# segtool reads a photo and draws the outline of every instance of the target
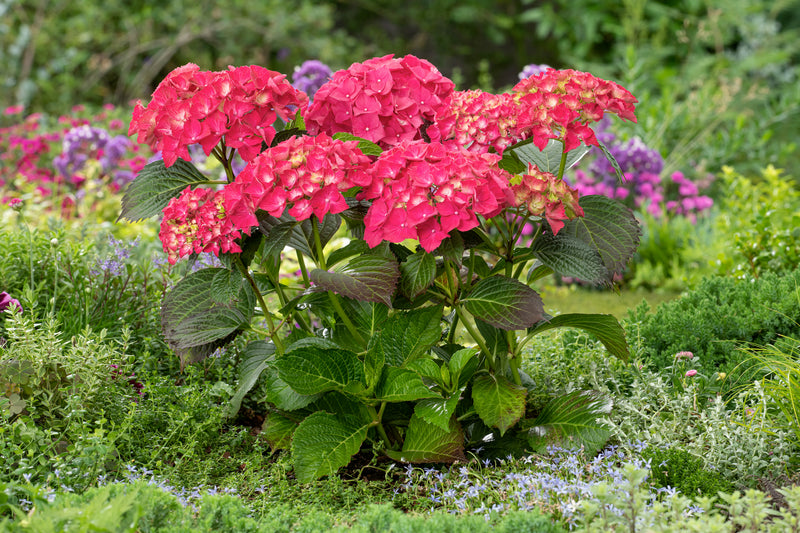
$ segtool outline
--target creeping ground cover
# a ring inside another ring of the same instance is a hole
[[[621,86],[585,72],[549,69],[523,80],[506,94],[458,90],[426,59],[386,56],[363,61],[337,72],[309,98],[278,73],[255,65],[210,72],[190,63],[171,72],[159,85],[148,102],[137,103],[128,131],[163,156],[141,170],[124,194],[120,218],[132,221],[163,215],[159,236],[170,265],[205,252],[219,256],[220,266],[198,269],[177,282],[163,297],[161,320],[165,339],[185,365],[201,361],[245,332],[257,334],[242,350],[240,382],[231,402],[232,415],[258,380],[266,382],[267,415],[262,428],[272,449],[291,449],[295,477],[304,483],[336,472],[362,450],[405,463],[450,463],[464,460],[469,449],[505,457],[556,445],[599,451],[611,433],[598,418],[610,412],[611,398],[597,392],[576,390],[554,399],[533,417],[526,413],[526,398],[540,386],[521,369],[522,352],[535,335],[553,328],[575,327],[593,334],[615,356],[626,361],[629,355],[622,327],[612,315],[574,314],[548,316],[535,286],[552,272],[600,285],[612,283],[635,252],[641,231],[630,209],[607,196],[579,195],[562,177],[593,146],[598,146],[621,177],[619,167],[591,127],[609,114],[634,122],[636,98]],[[193,144],[221,163],[225,177],[207,175],[190,163]],[[280,277],[283,264],[291,258],[300,272],[292,282]],[[535,230],[523,241],[519,240],[526,226]],[[344,242],[333,237],[344,230]]]

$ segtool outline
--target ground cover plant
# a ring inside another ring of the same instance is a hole
[[[595,122],[556,112],[554,129],[527,127],[547,118],[550,102],[572,103],[569,84],[581,79],[583,113],[607,82],[577,73],[571,83],[561,69],[529,64],[519,75],[521,90],[493,91],[489,63],[475,64],[483,91],[450,91],[445,76],[404,54],[360,63],[335,73],[320,61],[307,61],[284,79],[254,67],[217,72],[182,67],[136,108],[76,109],[60,120],[12,107],[1,117],[0,222],[0,531],[77,530],[410,531],[790,531],[798,528],[797,303],[795,169],[781,170],[793,148],[772,130],[797,104],[778,79],[794,76],[783,28],[770,29],[687,7],[681,35],[691,42],[686,64],[676,64],[673,43],[654,55],[646,40],[674,29],[670,15],[651,20],[655,3],[631,15],[613,37],[614,65],[584,62],[585,69],[633,90],[640,127],[623,120]],[[689,290],[674,302],[605,317],[585,314],[615,295],[579,281],[584,277],[623,289]],[[476,221],[455,221],[453,206],[466,197],[469,206],[496,200],[498,212],[477,210]],[[398,95],[423,118],[396,124],[384,100]],[[468,1],[452,14],[462,30],[481,10]],[[527,13],[560,32],[559,14],[536,6]],[[375,98],[359,109],[335,91],[355,89]],[[559,315],[562,293],[582,299],[577,314]],[[553,198],[526,187],[547,169]],[[516,107],[547,95],[549,99],[533,119]],[[266,79],[273,106],[247,98]],[[437,181],[412,200],[410,184],[425,175]],[[776,45],[775,71],[763,62],[763,38]],[[631,240],[606,230],[608,222],[624,223]],[[144,144],[120,135],[131,119]],[[680,88],[669,73],[677,69],[695,80]],[[626,269],[606,267],[610,247]],[[702,48],[714,31],[719,35],[713,51]],[[447,188],[454,176],[461,180],[457,195]],[[462,186],[468,177],[476,183],[474,196]],[[561,277],[551,286],[544,264]],[[487,26],[504,25],[500,9]],[[327,445],[335,440],[349,449],[340,453]],[[384,180],[366,179],[379,166]],[[0,23],[0,48],[8,41]],[[734,73],[749,73],[737,86]]]

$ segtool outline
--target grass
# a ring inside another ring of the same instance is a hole
[[[661,303],[675,299],[679,296],[681,292],[671,291],[648,291],[643,289],[629,290],[624,289],[617,293],[611,290],[594,290],[581,288],[575,285],[559,286],[550,284],[541,288],[540,293],[547,309],[551,314],[582,313],[597,313],[610,314],[621,320],[627,316],[628,310],[636,308],[644,299],[650,306],[652,311]]]

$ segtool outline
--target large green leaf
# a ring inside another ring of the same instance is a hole
[[[478,356],[478,350],[474,348],[467,348],[456,351],[447,362],[451,377],[457,388],[464,387],[477,369],[479,364]]]
[[[354,417],[330,414],[323,412],[316,412],[303,420],[294,432],[291,446],[295,472],[298,482],[308,483],[326,475],[332,475],[340,468],[347,465],[360,448],[366,438],[370,423],[365,423]]]
[[[292,435],[298,426],[298,422],[291,419],[278,413],[272,412],[268,413],[262,426],[262,434],[266,439],[272,450],[286,449],[290,449]]]
[[[523,387],[515,384],[503,376],[490,374],[482,374],[475,378],[472,385],[472,396],[475,409],[477,413],[487,426],[494,427],[500,430],[501,436],[525,415],[525,399],[528,391]]]
[[[577,238],[595,248],[599,252],[606,267],[612,275],[622,273],[638,246],[641,233],[641,228],[631,210],[619,202],[601,195],[589,195],[580,197],[579,202],[585,216],[566,221],[564,226],[559,233]]]
[[[321,348],[317,346],[306,346],[294,349],[275,361],[275,365],[279,373],[279,377],[298,393],[306,395],[311,395],[333,390],[344,391],[351,383],[364,381],[363,364],[353,352],[336,348]]]
[[[264,245],[262,253],[265,258],[276,259],[280,259],[280,254],[289,243],[293,234],[297,222],[284,222],[271,226],[267,226],[262,223],[260,227],[265,236]]]
[[[146,165],[137,175],[127,188],[122,199],[122,209],[118,220],[125,219],[134,222],[161,214],[163,210],[172,198],[179,196],[182,191],[188,187],[194,188],[198,185],[211,183],[208,176],[204,175],[190,163],[178,158],[172,166],[166,168],[162,159]]]
[[[596,336],[611,354],[626,362],[629,358],[629,351],[625,336],[624,331],[618,320],[613,315],[603,314],[562,314],[541,322],[528,331],[532,334],[537,334],[550,329],[561,327],[570,327],[582,329]]]
[[[436,273],[436,262],[433,255],[423,251],[420,251],[410,256],[400,264],[401,279],[400,277],[400,291],[411,300],[413,300],[427,289],[434,281]]]
[[[386,454],[391,458],[398,461],[414,463],[450,463],[466,460],[464,453],[464,434],[460,425],[455,419],[450,419],[446,430],[427,422],[415,414],[410,419],[403,446],[401,451],[386,450]]]
[[[161,313],[162,329],[167,342],[180,358],[183,365],[201,360],[209,355],[217,348],[227,343],[244,328],[249,326],[255,304],[255,297],[248,284],[242,284],[236,298],[220,303],[213,287],[213,279],[225,269],[217,268],[206,268],[191,274],[178,282],[164,298]]]
[[[610,435],[609,429],[597,419],[610,413],[613,403],[610,398],[596,391],[573,391],[573,392],[551,400],[532,423],[528,430],[529,443],[535,453],[544,453],[550,444],[564,448],[583,447],[587,456],[591,457],[600,450],[607,441]]]
[[[356,255],[360,255],[368,252],[369,248],[367,244],[364,240],[358,239],[357,240],[353,240],[343,247],[335,250],[328,256],[326,264],[329,268],[342,261],[343,260]]]
[[[516,154],[527,170],[528,164],[534,164],[542,171],[557,175],[560,167],[564,146],[562,142],[554,139],[551,139],[543,151],[538,149],[533,143],[522,143],[510,149]],[[567,153],[565,170],[570,168],[578,162],[590,151],[590,147],[585,145],[581,145]]]
[[[317,224],[321,244],[323,248],[335,234],[341,223],[341,216],[334,214],[327,214],[320,222],[314,217],[299,222],[286,212],[279,218],[274,217],[263,211],[257,211],[260,230],[266,235],[270,235],[275,227],[284,224],[290,224],[292,229],[288,241],[288,245],[310,257],[317,259],[317,250],[313,230],[313,224]],[[285,237],[281,236],[281,242]]]
[[[320,395],[316,394],[309,395],[301,394],[292,389],[287,383],[280,378],[278,370],[273,366],[269,366],[264,372],[266,386],[265,401],[272,404],[279,409],[286,411],[293,411],[304,408],[315,401],[319,399]]]
[[[464,388],[455,391],[449,398],[433,398],[423,399],[416,403],[414,414],[428,423],[438,427],[443,431],[449,431],[450,426],[450,422],[455,411]]]
[[[466,298],[462,299],[467,310],[474,316],[494,326],[504,330],[512,330],[530,327],[541,319],[544,311],[541,297],[532,289],[526,285],[516,280],[502,276],[492,276],[478,282]]]
[[[249,343],[242,352],[239,364],[239,378],[236,392],[230,402],[228,412],[228,416],[235,416],[238,412],[242,401],[245,396],[253,387],[262,373],[269,365],[270,360],[274,359],[275,347],[272,343],[260,340],[256,340]]]
[[[358,149],[365,155],[372,155],[376,156],[380,155],[383,151],[380,146],[371,141],[346,132],[338,132],[333,135],[334,139],[345,141],[358,141]]]
[[[427,388],[424,383],[421,377],[414,371],[390,366],[386,366],[379,382],[375,390],[375,398],[381,401],[392,402],[413,401],[425,398],[435,398],[440,396]]]
[[[216,303],[225,304],[236,299],[242,287],[243,281],[243,275],[237,270],[222,269],[216,273],[212,279],[211,286],[211,292],[212,298]]]
[[[370,350],[374,349],[383,350],[385,363],[393,366],[402,367],[407,363],[423,356],[429,351],[432,346],[440,340],[442,334],[440,322],[442,311],[442,306],[432,306],[405,312],[397,312],[382,324],[382,329],[370,339]]]
[[[597,284],[602,282],[611,283],[612,277],[601,256],[596,248],[575,237],[560,232],[556,235],[545,233],[540,234],[531,246],[532,253],[542,264],[563,276],[571,277]]]
[[[391,298],[395,290],[399,273],[397,262],[391,259],[373,255],[361,255],[350,260],[344,267],[338,268],[332,272],[319,269],[315,269],[310,272],[310,279],[321,289],[332,291],[357,300],[372,302],[381,302],[391,307]]]
[[[506,330],[502,330],[479,319],[475,319],[475,324],[480,334],[483,338],[486,346],[490,353],[486,355],[494,357],[505,357],[509,352],[508,338]]]
[[[337,323],[332,331],[331,339],[342,347],[358,353],[366,349],[366,342],[380,331],[389,314],[389,308],[385,304],[376,302],[366,302],[343,297],[340,303],[345,312],[363,338],[357,340],[344,324]]]

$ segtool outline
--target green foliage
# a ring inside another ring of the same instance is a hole
[[[797,337],[800,333],[800,326],[796,319],[800,314],[800,269],[780,276],[769,272],[757,279],[739,281],[732,278],[713,277],[704,279],[697,288],[685,294],[677,300],[661,304],[654,313],[645,317],[635,334],[641,339],[642,353],[651,366],[665,368],[671,365],[675,354],[681,351],[691,351],[698,358],[697,367],[710,375],[713,371],[728,372],[742,360],[742,354],[735,349],[742,344],[767,345],[783,335]]]
[[[703,460],[679,448],[661,449],[650,447],[643,451],[642,458],[650,461],[651,469],[651,482],[657,487],[673,487],[688,497],[699,496],[716,496],[718,492],[729,492],[733,491],[733,485],[729,481],[719,474],[705,469]]]

